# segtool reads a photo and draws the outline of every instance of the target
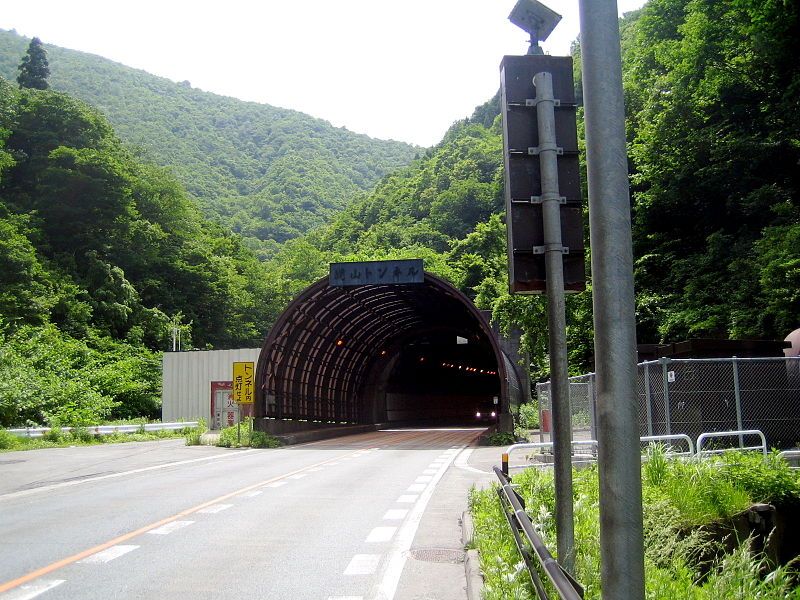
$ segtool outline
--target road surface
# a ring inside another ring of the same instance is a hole
[[[59,449],[0,454],[0,600],[57,599],[158,598],[202,600],[211,598],[356,600],[433,598],[444,600],[464,598],[457,518],[466,502],[466,489],[474,482],[490,481],[488,465],[467,465],[480,429],[449,430],[389,430],[273,450],[185,447],[182,440]]]

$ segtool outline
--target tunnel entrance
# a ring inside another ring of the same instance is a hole
[[[260,354],[256,376],[255,418],[260,429],[274,431],[280,423],[285,429],[340,424],[371,424],[376,423],[453,425],[497,423],[507,430],[510,422],[510,407],[525,397],[516,368],[501,348],[502,344],[483,315],[464,294],[440,278],[425,272],[417,283],[334,286],[327,276],[302,292],[281,315],[267,337]]]

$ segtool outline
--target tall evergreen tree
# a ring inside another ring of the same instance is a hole
[[[47,54],[40,39],[35,36],[30,43],[26,53],[18,67],[19,73],[17,80],[20,87],[31,88],[43,90],[49,87],[47,79],[50,74],[49,66],[47,58]]]

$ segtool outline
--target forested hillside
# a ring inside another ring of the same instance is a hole
[[[120,141],[102,114],[68,95],[47,90],[19,89],[0,77],[0,342],[0,425],[38,422],[87,423],[106,416],[158,415],[160,367],[157,351],[168,349],[172,327],[181,328],[184,347],[257,345],[289,296],[238,236],[205,220],[177,181],[163,168],[138,160]]]
[[[156,411],[158,376],[157,351],[167,348],[171,323],[179,323],[195,347],[256,344],[293,295],[326,273],[329,261],[423,257],[427,269],[452,281],[503,324],[523,326],[537,378],[547,373],[545,302],[542,297],[512,296],[507,292],[501,134],[497,97],[451,128],[442,142],[406,166],[384,177],[370,194],[336,192],[338,212],[327,224],[270,248],[275,255],[261,262],[240,237],[206,221],[174,176],[123,145],[102,113],[63,93],[22,89],[0,80],[0,425],[24,422],[79,421]],[[799,20],[796,2],[650,0],[644,8],[622,20],[624,76],[627,99],[639,342],[679,341],[689,336],[781,338],[800,325],[800,68],[795,56]],[[568,297],[568,338],[572,371],[580,372],[592,367],[591,281],[586,292]],[[196,175],[226,190],[228,168]],[[318,198],[297,183],[298,198]],[[272,190],[263,187],[264,202],[272,202]],[[191,178],[190,163],[178,164]],[[225,155],[209,151],[207,161]]]
[[[206,215],[253,240],[252,246],[268,254],[280,243],[321,224],[389,172],[410,162],[418,149],[401,142],[377,140],[339,128],[299,112],[215,95],[133,69],[94,55],[46,45],[51,73],[50,88],[64,91],[93,105],[106,116],[122,140],[143,152],[144,157],[170,169],[200,205]],[[30,41],[12,32],[0,30],[0,75],[15,82],[18,65]],[[265,245],[254,240],[267,240]]]
[[[690,337],[781,338],[800,325],[800,71],[795,55],[800,21],[796,3],[742,1],[709,3],[686,0],[650,0],[642,10],[627,15],[621,23],[629,137],[639,342],[675,342]],[[346,209],[330,226],[308,236],[307,241],[324,252],[353,253],[353,258],[424,255],[427,267],[453,281],[504,324],[523,324],[537,375],[547,372],[545,299],[507,294],[502,197],[501,136],[496,98],[476,110],[472,118],[453,127],[442,143],[408,168],[386,178],[370,196]],[[573,372],[587,370],[592,356],[591,284],[585,292],[568,298],[569,345]],[[575,53],[579,68],[580,48]]]

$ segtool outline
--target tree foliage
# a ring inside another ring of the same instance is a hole
[[[50,73],[46,50],[44,48],[40,39],[34,36],[29,45],[26,54],[22,59],[18,67],[19,73],[17,77],[17,81],[20,87],[31,88],[43,90],[49,88],[48,79]]]

